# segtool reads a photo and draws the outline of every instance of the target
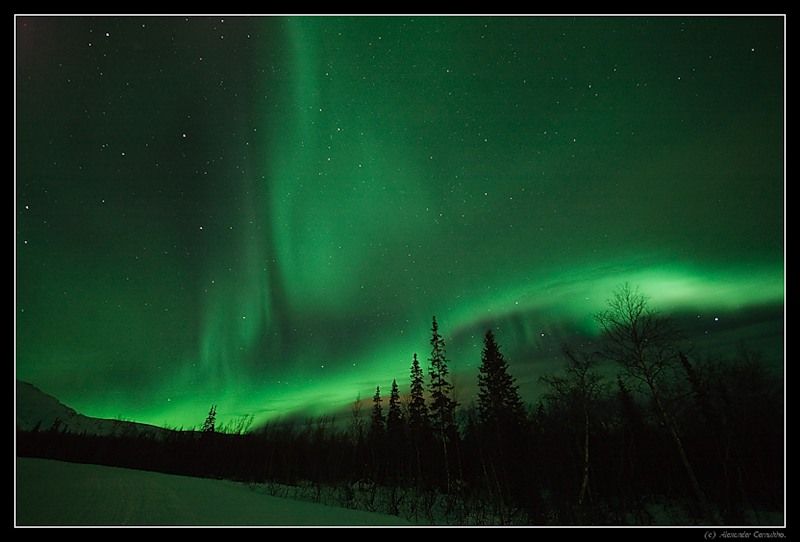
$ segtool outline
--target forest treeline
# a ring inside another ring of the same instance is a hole
[[[649,524],[673,521],[725,525],[764,524],[759,512],[781,513],[784,493],[784,417],[782,383],[755,354],[743,348],[736,359],[708,359],[688,349],[670,320],[652,309],[643,295],[627,285],[614,292],[606,310],[596,316],[602,332],[599,350],[582,352],[563,347],[564,371],[541,378],[549,392],[534,405],[524,405],[510,368],[492,331],[486,331],[478,375],[478,396],[468,406],[454,400],[445,341],[433,317],[429,355],[422,362],[416,353],[410,361],[408,391],[402,394],[397,381],[375,391],[371,402],[356,399],[346,425],[327,415],[298,424],[272,423],[245,433],[246,423],[231,433],[215,430],[216,406],[212,406],[201,431],[176,431],[161,439],[144,435],[102,436],[70,434],[56,427],[17,433],[17,454],[254,482],[305,486],[312,499],[333,488],[341,506],[366,506],[357,494],[371,494],[370,509],[413,516],[416,521],[453,523],[596,524]],[[600,363],[613,362],[617,373],[597,370]],[[662,516],[666,508],[680,511],[669,519]]]

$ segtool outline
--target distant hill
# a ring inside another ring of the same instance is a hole
[[[54,397],[43,392],[33,385],[29,383],[17,380],[16,385],[16,428],[29,431],[38,426],[39,430],[47,430],[57,426],[60,431],[66,431],[72,433],[83,433],[95,435],[114,435],[149,434],[156,438],[161,438],[173,431],[151,425],[134,422],[88,417],[63,404]]]

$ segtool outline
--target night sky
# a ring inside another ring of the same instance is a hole
[[[692,341],[713,353],[746,342],[781,367],[784,281],[783,18],[361,17],[20,17],[16,19],[16,375],[86,414],[177,426],[201,424],[212,402],[223,419],[252,412],[258,419],[335,410],[396,378],[405,393],[412,353],[428,357],[430,318],[436,314],[446,340],[460,403],[472,401],[483,332],[492,326],[526,400],[537,399],[538,377],[558,367],[561,342],[588,343],[597,333],[592,317],[621,282],[637,284],[659,310],[676,314]]]

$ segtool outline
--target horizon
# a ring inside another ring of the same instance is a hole
[[[784,336],[784,308],[782,304],[768,304],[761,306],[748,306],[743,310],[708,310],[699,315],[695,310],[666,315],[675,323],[682,336],[681,342],[690,351],[695,362],[717,362],[730,363],[742,361],[745,354],[753,355],[773,374],[783,376]],[[382,396],[386,401],[392,378],[397,380],[404,406],[408,397],[408,377],[411,355],[402,376],[377,379],[372,384],[363,382],[354,386],[355,394],[349,395],[344,390],[331,402],[304,401],[301,405],[265,415],[258,408],[248,411],[220,411],[217,416],[221,427],[252,415],[251,431],[257,431],[267,424],[303,424],[312,419],[331,417],[335,425],[349,424],[353,402],[359,400],[366,413],[371,407],[375,385],[380,386]],[[599,337],[563,329],[556,332],[557,337],[527,350],[535,352],[533,362],[523,374],[519,374],[519,366],[513,357],[526,350],[525,345],[517,344],[518,350],[506,358],[527,408],[532,408],[546,397],[547,387],[539,377],[563,374],[566,360],[561,352],[562,346],[577,347],[581,352],[593,344],[600,345]],[[478,366],[483,343],[479,324],[459,335],[467,337],[472,355],[465,370],[464,365],[448,355],[451,367],[456,399],[460,410],[473,408],[477,393]],[[32,382],[27,382],[82,415],[103,419],[140,423],[173,430],[199,431],[206,413],[196,417],[194,408],[186,414],[186,423],[158,422],[154,420],[130,418],[120,414],[111,416],[85,412]],[[613,361],[599,359],[597,369],[604,385],[611,384],[622,369]],[[426,354],[415,352],[419,357],[427,380],[429,361]],[[201,410],[211,404],[226,404],[211,397],[206,403],[197,402],[195,406]],[[506,328],[519,326],[518,318],[506,319]],[[502,335],[504,326],[500,324],[493,332]],[[695,324],[685,328],[680,324]],[[325,390],[330,386],[320,385]]]

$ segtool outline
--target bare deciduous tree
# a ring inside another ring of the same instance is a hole
[[[649,307],[647,297],[626,283],[616,291],[608,302],[608,309],[596,315],[596,319],[601,327],[604,343],[601,354],[608,359],[619,363],[628,378],[643,385],[652,399],[659,418],[670,434],[688,477],[691,489],[703,512],[709,519],[713,516],[706,497],[698,481],[683,444],[678,426],[666,403],[663,391],[665,375],[679,364],[679,334],[668,319]]]
[[[560,399],[578,405],[583,422],[583,474],[577,502],[580,506],[584,501],[589,489],[590,459],[590,418],[591,406],[597,399],[601,391],[602,383],[601,378],[593,369],[596,360],[590,355],[578,355],[565,345],[562,350],[567,360],[566,376],[554,376],[542,377],[542,381],[546,382]]]

